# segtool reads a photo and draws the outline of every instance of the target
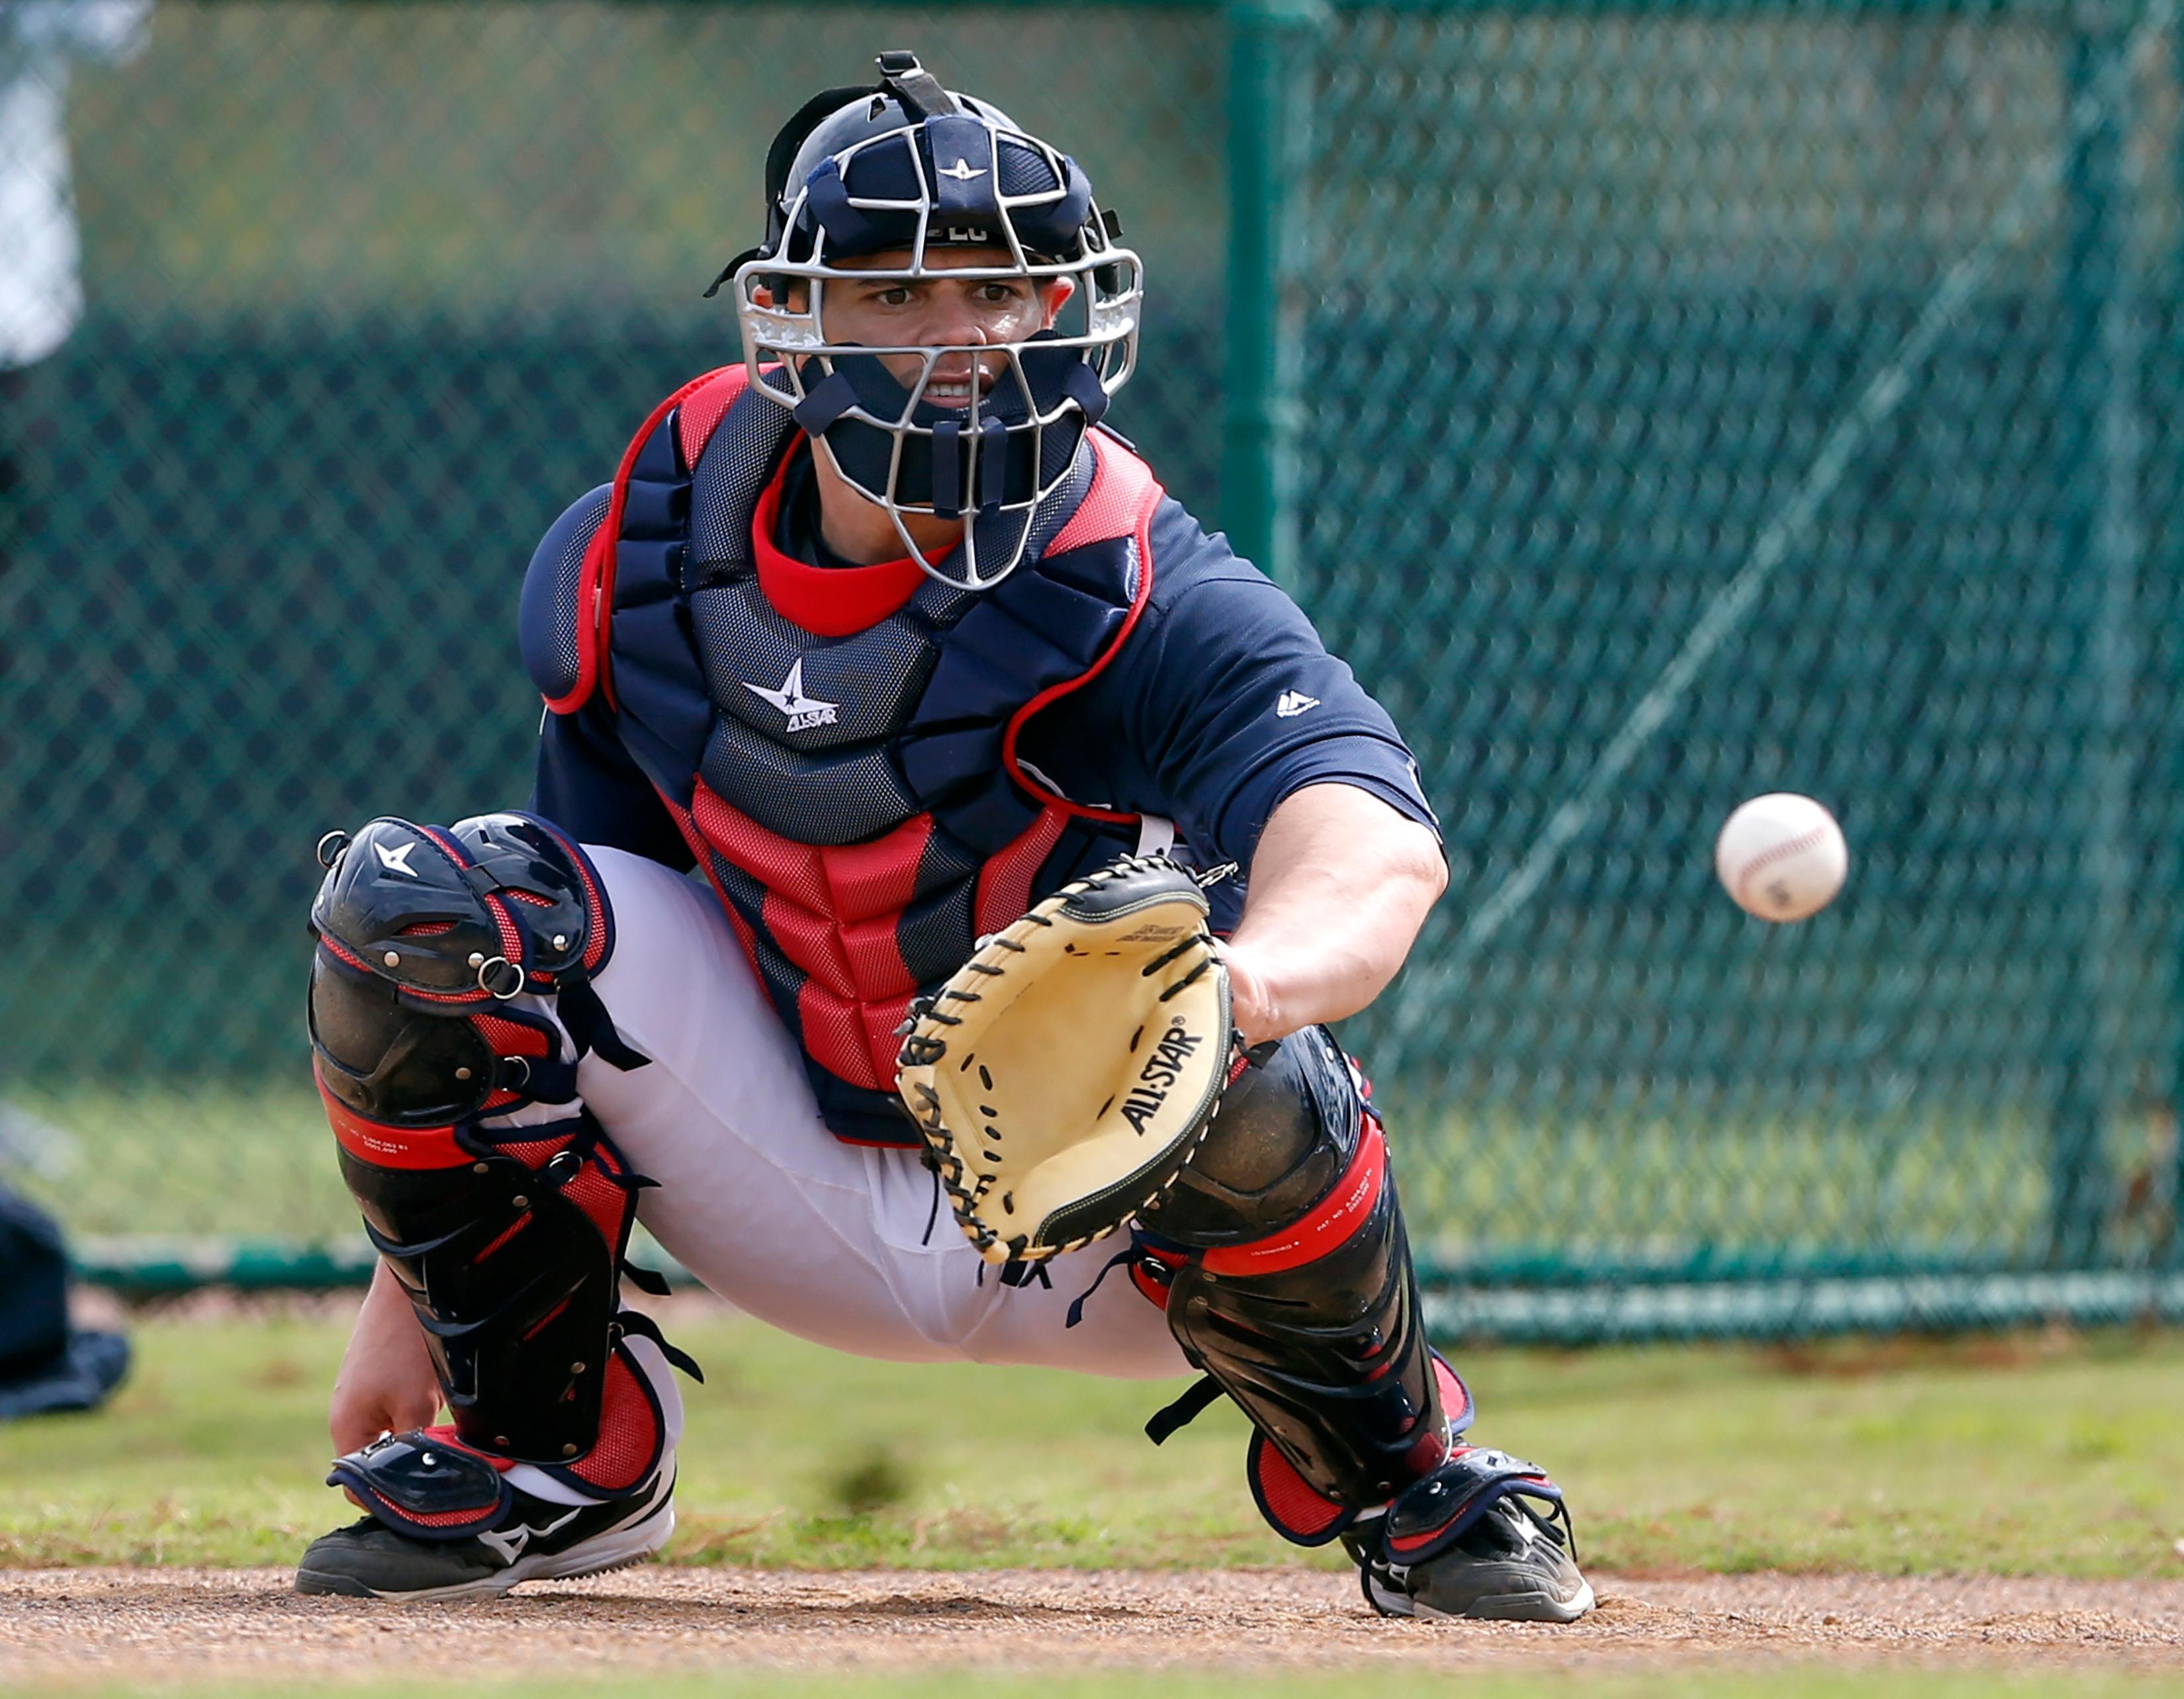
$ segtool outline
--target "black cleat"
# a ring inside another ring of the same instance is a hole
[[[1472,1483],[1460,1477],[1451,1483],[1438,1473],[1406,1490],[1382,1516],[1345,1533],[1343,1543],[1360,1565],[1363,1596],[1374,1610],[1387,1616],[1569,1623],[1593,1608],[1594,1593],[1577,1568],[1568,1517],[1558,1500],[1529,1490],[1529,1482],[1500,1496],[1479,1495],[1451,1516],[1449,1508]]]
[[[319,1537],[306,1551],[294,1574],[295,1592],[402,1601],[499,1596],[523,1581],[590,1575],[625,1567],[648,1558],[665,1545],[674,1528],[671,1475],[663,1469],[647,1490],[610,1502],[577,1506],[552,1502],[519,1490],[508,1489],[506,1507],[492,1525],[450,1538],[421,1538],[398,1532],[372,1516]]]

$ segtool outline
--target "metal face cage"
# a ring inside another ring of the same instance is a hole
[[[1134,371],[1143,291],[1139,256],[1117,243],[1095,204],[1076,235],[1076,257],[1056,259],[1028,247],[1020,227],[1067,196],[1068,165],[1052,147],[991,115],[963,112],[884,131],[830,155],[794,191],[778,253],[750,258],[735,270],[733,292],[745,360],[755,387],[793,412],[844,482],[889,515],[905,554],[940,582],[972,591],[992,588],[1022,561],[1036,509],[1067,479],[1084,433]],[[827,326],[829,283],[922,282],[937,279],[1071,283],[1052,326],[1021,342],[873,345],[838,338]],[[845,265],[871,253],[844,253],[812,203],[815,188],[833,197],[829,212],[910,221],[910,237],[902,265]],[[900,199],[848,192],[860,154],[899,148],[915,174],[915,192]],[[937,564],[926,560],[904,521],[910,515],[967,521],[962,543]],[[1052,187],[1009,194],[1002,181],[1004,148],[1030,151]],[[967,404],[949,405],[929,399],[937,370],[952,357],[974,374]],[[936,251],[967,246],[1006,249],[1009,264],[978,266],[934,265]],[[990,173],[990,192],[973,214],[960,211],[936,177],[953,178],[956,190]],[[808,232],[809,253],[798,253],[797,232]]]

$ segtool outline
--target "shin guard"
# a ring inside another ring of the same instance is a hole
[[[589,1454],[600,1432],[620,1323],[618,1274],[643,1178],[632,1173],[586,1111],[571,1121],[515,1129],[506,1143],[492,1143],[476,1125],[401,1130],[364,1122],[329,1096],[326,1106],[340,1147],[343,1173],[362,1208],[369,1236],[408,1292],[421,1321],[457,1434],[470,1446],[503,1458],[561,1466]],[[628,1485],[629,1480],[599,1480],[595,1487]]]
[[[1206,1140],[1174,1189],[1140,1218],[1147,1233],[1185,1253],[1171,1274],[1166,1314],[1184,1351],[1254,1423],[1253,1485],[1272,1521],[1287,1533],[1276,1501],[1297,1503],[1292,1523],[1302,1535],[1332,1537],[1340,1512],[1379,1506],[1443,1462],[1450,1446],[1451,1418],[1468,1417],[1459,1382],[1447,1395],[1423,1332],[1417,1288],[1383,1134],[1340,1051],[1323,1028],[1293,1034],[1264,1064],[1247,1069],[1232,1084]],[[1291,1485],[1332,1512],[1306,1504]]]
[[[398,1527],[455,1526],[490,1512],[488,1476],[512,1464],[538,1465],[570,1489],[606,1499],[639,1491],[649,1483],[667,1441],[659,1396],[632,1360],[624,1334],[658,1335],[646,1319],[619,1307],[623,1257],[644,1178],[634,1173],[576,1095],[576,1061],[588,1047],[620,1067],[644,1065],[618,1039],[589,984],[611,949],[611,922],[600,883],[578,849],[541,822],[499,815],[439,829],[382,819],[334,844],[312,922],[320,943],[309,1000],[315,1071],[348,1183],[374,1245],[408,1292],[424,1329],[454,1424],[389,1451],[354,1453],[349,1485]],[[525,992],[550,999],[559,1022],[509,1004]],[[442,1489],[476,1503],[419,1508]],[[569,1113],[541,1124],[533,1106],[559,1105]]]

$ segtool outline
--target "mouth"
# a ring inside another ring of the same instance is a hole
[[[982,368],[974,375],[969,372],[950,373],[936,372],[927,382],[922,398],[927,402],[942,407],[967,408],[971,404],[974,381],[981,398],[992,390],[997,374]]]

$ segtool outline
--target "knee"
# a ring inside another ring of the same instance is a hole
[[[585,844],[581,851],[603,890],[617,937],[617,948],[647,963],[662,960],[664,953],[702,939],[710,946],[721,941],[715,934],[726,933],[726,922],[718,905],[708,900],[703,887],[661,863],[610,846]],[[602,983],[611,972],[611,966],[602,972]]]
[[[1195,1249],[1249,1241],[1281,1229],[1303,1217],[1334,1189],[1357,1149],[1364,1108],[1344,1056],[1323,1028],[1311,1028],[1289,1037],[1265,1064],[1247,1068],[1230,1087],[1205,1139],[1172,1189],[1140,1217],[1150,1231]]]

